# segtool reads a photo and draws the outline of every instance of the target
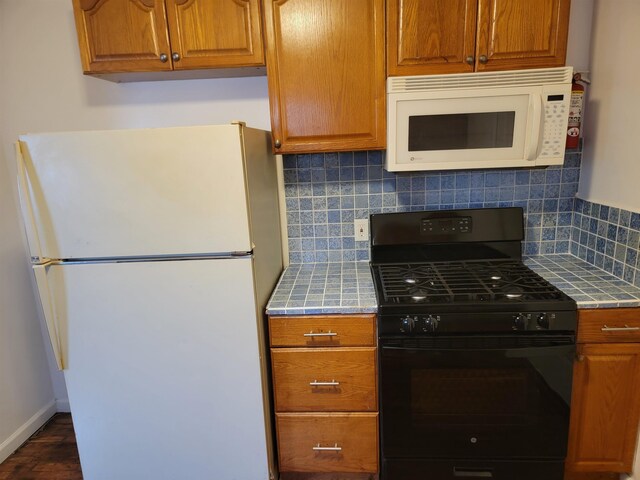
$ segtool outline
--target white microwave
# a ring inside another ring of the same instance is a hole
[[[387,82],[388,134],[387,152],[385,168],[389,171],[443,170],[485,168],[548,166],[563,164],[571,91],[572,67],[463,74],[393,77],[389,77]]]

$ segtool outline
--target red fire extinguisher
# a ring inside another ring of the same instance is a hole
[[[566,148],[569,149],[573,149],[578,148],[581,134],[581,128],[583,112],[584,98],[585,87],[581,83],[581,75],[577,72],[573,77],[570,103],[568,125],[567,129]]]

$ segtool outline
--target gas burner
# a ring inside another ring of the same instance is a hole
[[[523,289],[520,287],[511,285],[507,285],[502,289],[505,297],[510,300],[514,300],[522,298],[524,294]]]
[[[428,294],[425,290],[418,288],[412,288],[408,291],[411,296],[412,301],[417,302],[422,302],[426,299]]]
[[[417,303],[432,304],[481,304],[485,305],[504,302],[517,303],[525,301],[550,300],[561,298],[559,291],[519,261],[513,260],[472,260],[468,261],[415,263],[411,264],[382,264],[375,267],[376,275],[380,282],[385,302],[392,304],[413,304]]]

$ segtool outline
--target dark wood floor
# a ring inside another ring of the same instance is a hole
[[[73,427],[70,414],[57,414],[39,431],[35,434],[19,449],[0,465],[0,480],[82,480],[80,465]],[[618,474],[606,473],[594,473],[592,474],[567,474],[564,480],[615,480],[619,478]]]
[[[38,432],[31,437],[28,441],[0,465],[0,480],[82,480],[80,465],[73,427],[70,414],[57,414]]]

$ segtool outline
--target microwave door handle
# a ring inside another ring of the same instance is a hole
[[[539,154],[543,130],[543,124],[542,126],[543,117],[542,113],[543,107],[543,102],[542,95],[538,94],[531,94],[529,101],[529,118],[531,127],[528,145],[528,152],[526,158],[528,161],[532,161],[536,160]]]

